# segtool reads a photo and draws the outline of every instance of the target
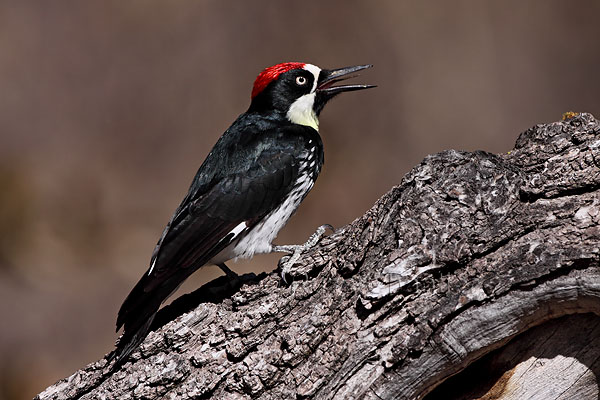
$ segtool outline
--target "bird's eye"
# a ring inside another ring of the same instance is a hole
[[[302,86],[306,84],[307,83],[307,79],[303,76],[298,76],[296,79],[296,84],[300,86]]]

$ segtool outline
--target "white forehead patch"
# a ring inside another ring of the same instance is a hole
[[[314,77],[313,87],[311,91],[313,93],[316,89],[317,83],[321,70],[320,68],[312,64],[305,64],[303,68],[308,71],[312,73]]]
[[[291,105],[287,113],[287,118],[294,123],[311,127],[318,131],[319,126],[319,122],[314,110],[314,104],[318,79],[321,69],[315,65],[309,64],[305,64],[303,68],[313,74],[314,78],[311,92],[300,97]]]

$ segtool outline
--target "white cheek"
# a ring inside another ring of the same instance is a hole
[[[300,97],[293,103],[287,113],[287,118],[293,123],[312,127],[313,128],[318,131],[319,124],[318,119],[314,111],[315,92],[310,93]]]

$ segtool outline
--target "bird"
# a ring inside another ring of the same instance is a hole
[[[376,85],[353,84],[335,85],[371,65],[362,65],[333,69],[322,69],[313,64],[297,62],[285,62],[264,69],[257,77],[252,88],[250,105],[220,137],[199,168],[186,195],[166,226],[153,252],[148,269],[127,296],[119,310],[116,321],[117,333],[123,326],[123,332],[108,360],[116,359],[114,366],[121,365],[146,337],[156,314],[164,301],[194,272],[205,265],[218,265],[231,279],[238,276],[224,263],[230,259],[249,258],[258,253],[281,252],[294,253],[314,244],[325,230],[323,225],[304,245],[274,246],[272,242],[313,186],[324,163],[323,143],[319,134],[319,116],[327,102],[342,92],[370,89]]]

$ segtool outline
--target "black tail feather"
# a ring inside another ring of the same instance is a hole
[[[124,363],[133,350],[134,350],[143,342],[149,331],[155,316],[159,309],[161,304],[165,297],[161,290],[147,291],[144,290],[146,275],[144,275],[131,291],[120,308],[117,319],[117,332],[123,325],[124,329],[123,335],[119,339],[116,345],[116,350],[110,355],[109,361],[116,357],[116,362],[113,369],[118,367]]]
[[[149,331],[156,314],[156,311],[145,320],[140,322],[136,329],[128,328],[127,323],[125,325],[125,329],[123,334],[119,339],[114,352],[109,357],[108,359],[109,363],[112,359],[116,359],[116,363],[112,366],[113,370],[121,366],[127,359],[132,352],[143,342]]]
[[[144,287],[146,283],[146,274],[144,274],[125,299],[119,310],[116,323],[116,331],[118,332],[122,325],[130,325],[132,320],[139,320],[141,315],[140,311],[144,306],[148,299],[153,297],[151,293],[145,291]],[[146,314],[147,317],[150,314]]]

